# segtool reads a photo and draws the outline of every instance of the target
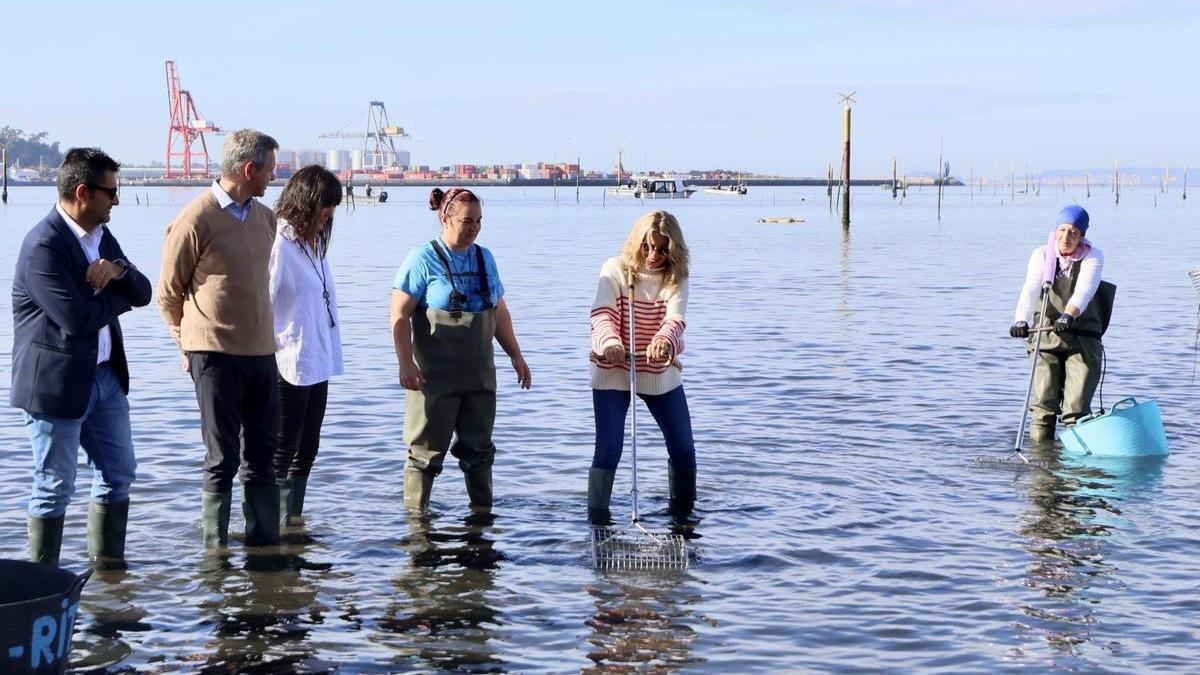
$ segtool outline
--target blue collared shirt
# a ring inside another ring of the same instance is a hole
[[[211,191],[220,207],[231,214],[243,223],[249,215],[253,200],[253,198],[248,199],[245,203],[241,205],[237,204],[219,184],[218,180],[215,179],[211,187]]]

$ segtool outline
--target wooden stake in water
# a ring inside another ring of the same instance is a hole
[[[580,198],[580,189],[581,159],[580,157],[577,157],[576,176],[576,201],[578,205]]]
[[[1090,198],[1090,177],[1089,173],[1085,168],[1085,180],[1086,198]]]
[[[842,214],[842,222],[843,228],[848,228],[850,223],[850,180],[851,152],[851,103],[858,102],[853,97],[856,92],[852,92],[847,95],[840,94],[844,107],[844,148],[842,172],[842,180],[843,190],[841,194]]]
[[[1115,204],[1119,206],[1120,194],[1120,190],[1119,167],[1117,161],[1114,161],[1114,182]]]
[[[895,157],[893,157],[892,166],[892,198],[894,201],[897,197],[897,161]]]
[[[832,164],[828,164],[827,195],[829,202],[829,212],[832,216],[833,210],[833,179]]]
[[[941,219],[941,211],[942,193],[944,180],[943,163],[943,139],[939,135],[939,158],[937,166],[937,219],[939,223]]]
[[[7,188],[7,148],[0,148],[0,174],[2,174],[2,189],[0,189],[0,203],[7,204],[8,195]]]
[[[1010,167],[1010,203],[1015,203],[1015,162]]]
[[[1188,181],[1188,168],[1186,165],[1184,168],[1182,189],[1183,193],[1182,199],[1187,200],[1187,193],[1186,193]]]

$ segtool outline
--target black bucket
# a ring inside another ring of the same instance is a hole
[[[83,586],[92,573],[90,569],[79,576],[67,570],[44,564],[13,560],[0,560],[0,672],[8,674],[60,674],[65,672],[71,648],[71,640]]]

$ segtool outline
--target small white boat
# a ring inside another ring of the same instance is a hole
[[[707,194],[736,195],[747,195],[748,189],[745,184],[739,183],[737,184],[723,185],[719,184],[715,186],[707,188],[703,191]]]
[[[631,178],[627,184],[609,189],[609,193],[618,196],[629,196],[640,199],[681,199],[690,197],[697,190],[686,185],[682,178],[676,177],[665,178],[655,177],[635,177]]]

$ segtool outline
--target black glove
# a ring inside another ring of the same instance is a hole
[[[1057,320],[1053,323],[1052,328],[1056,335],[1060,335],[1071,330],[1074,322],[1074,317],[1064,313],[1059,316]]]
[[[1009,331],[1010,336],[1014,338],[1028,338],[1030,332],[1028,324],[1022,320],[1011,324]]]

